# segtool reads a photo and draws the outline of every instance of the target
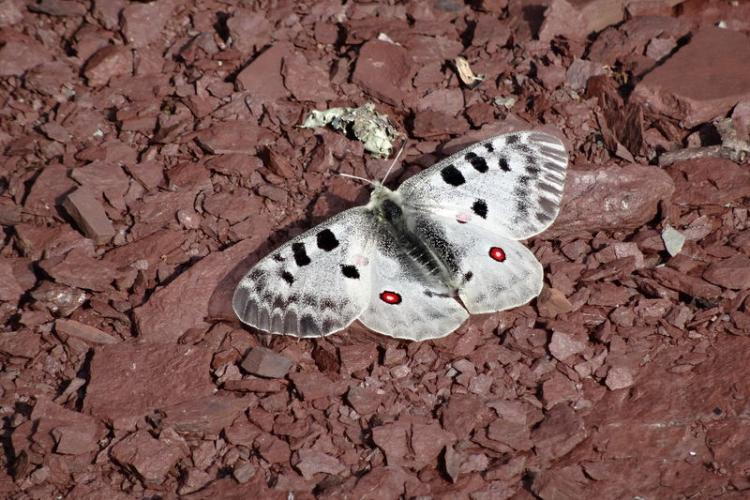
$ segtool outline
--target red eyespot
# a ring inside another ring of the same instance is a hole
[[[402,302],[402,298],[398,293],[389,291],[383,291],[379,296],[381,300],[388,304],[392,305],[396,305]]]
[[[504,262],[506,259],[506,255],[503,249],[499,247],[491,247],[489,251],[489,255],[492,259],[497,261],[500,262]]]

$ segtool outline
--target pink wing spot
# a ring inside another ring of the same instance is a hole
[[[471,221],[471,214],[464,212],[456,215],[456,218],[457,222],[462,223],[467,223],[470,219]]]
[[[384,291],[380,293],[380,299],[388,304],[392,305],[396,305],[401,303],[402,299],[399,293],[388,291]]]
[[[504,262],[506,259],[506,255],[503,249],[499,247],[491,247],[489,251],[489,255],[492,259],[497,261],[500,262]]]
[[[361,267],[367,266],[369,263],[369,259],[361,254],[357,254],[353,257],[353,261],[356,266]]]

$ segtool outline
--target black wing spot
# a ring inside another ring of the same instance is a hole
[[[465,160],[471,163],[474,169],[481,173],[487,172],[488,166],[484,158],[479,156],[472,152],[470,152],[465,155]]]
[[[441,175],[444,181],[448,184],[455,186],[459,186],[465,183],[465,178],[457,168],[453,165],[448,165],[441,170]]]
[[[527,186],[517,185],[514,189],[512,194],[518,198],[524,199],[528,199],[529,195],[529,191],[525,188]]]
[[[517,210],[520,214],[524,216],[528,216],[529,210],[529,205],[527,201],[525,200],[517,200],[516,205]]]
[[[277,253],[278,254],[274,254],[272,258],[276,261],[279,262],[283,262],[285,259],[281,254]]]
[[[311,262],[310,258],[306,254],[305,244],[301,242],[297,242],[292,245],[293,255],[297,266],[301,267],[310,264]]]
[[[465,282],[469,282],[473,277],[473,272],[469,271],[464,274],[464,280]]]
[[[346,277],[352,279],[359,279],[360,275],[356,267],[352,265],[342,265],[341,268],[342,274]]]
[[[494,152],[494,148],[491,142],[488,142],[483,145],[486,149],[487,151],[491,153]]]
[[[485,201],[481,199],[477,199],[472,206],[472,209],[474,213],[484,219],[486,219],[488,209],[487,205]]]
[[[336,238],[333,232],[329,229],[324,229],[317,234],[317,247],[325,251],[329,252],[339,246],[339,242]]]
[[[520,136],[519,136],[515,134],[511,134],[506,136],[506,144],[513,144],[517,143],[520,139]]]
[[[294,284],[294,279],[293,275],[289,272],[285,270],[281,272],[281,278],[290,285]]]
[[[501,170],[505,172],[509,172],[511,171],[507,158],[501,156],[501,157],[498,158],[498,165]]]

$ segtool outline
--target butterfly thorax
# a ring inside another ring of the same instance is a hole
[[[393,243],[388,251],[413,273],[421,275],[423,280],[437,290],[451,291],[456,289],[455,274],[450,262],[451,259],[428,241],[418,235],[414,225],[421,224],[417,215],[404,204],[402,196],[397,191],[392,191],[381,184],[376,182],[367,207],[379,222],[382,230],[388,233],[389,237],[382,240]]]

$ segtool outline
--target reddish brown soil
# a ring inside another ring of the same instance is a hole
[[[0,0],[0,325],[0,404],[3,450],[0,456],[0,496],[10,498],[292,498],[584,498],[745,498],[750,487],[750,247],[748,146],[750,119],[750,3],[695,0],[495,0],[382,3],[75,0]],[[360,105],[371,100],[410,140],[393,185],[461,146],[506,131],[538,127],[564,137],[573,159],[561,216],[549,231],[529,243],[545,266],[547,287],[538,299],[516,310],[478,317],[444,340],[417,343],[399,342],[356,327],[321,340],[274,339],[242,327],[231,312],[230,297],[240,275],[270,249],[333,213],[366,199],[367,189],[335,172],[378,178],[390,161],[371,159],[359,143],[335,132],[297,127],[310,109]],[[485,80],[473,90],[462,85],[450,61],[461,54]],[[687,238],[680,254],[669,256],[660,234],[668,224]]]

